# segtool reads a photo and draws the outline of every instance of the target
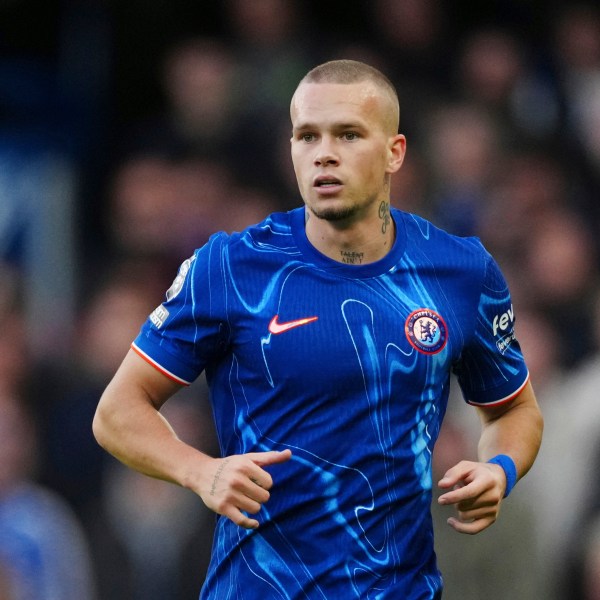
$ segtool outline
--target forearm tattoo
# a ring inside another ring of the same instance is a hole
[[[382,201],[379,208],[379,218],[382,219],[382,226],[381,230],[384,235],[386,233],[391,221],[390,210],[390,202]]]
[[[222,472],[229,461],[229,459],[224,459],[219,466],[215,474],[212,485],[210,493],[211,496],[214,496],[216,492],[216,487],[221,476]]]

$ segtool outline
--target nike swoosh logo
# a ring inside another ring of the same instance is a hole
[[[268,331],[273,334],[279,334],[285,332],[289,330],[309,323],[317,320],[319,316],[316,316],[298,319],[282,323],[278,322],[278,315],[275,315],[269,324]]]

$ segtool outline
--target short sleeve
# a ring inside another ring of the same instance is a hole
[[[528,371],[518,342],[515,335],[515,314],[507,284],[497,264],[489,253],[485,252],[486,262],[485,274],[477,308],[477,317],[472,334],[468,340],[458,362],[454,368],[465,400],[471,404],[481,406],[499,405],[512,399],[522,390],[528,380]]]
[[[149,316],[132,345],[133,350],[167,376],[184,385],[189,385],[205,369],[208,364],[219,356],[227,345],[227,323],[225,313],[225,295],[222,262],[222,247],[226,240],[225,234],[215,234],[207,244],[182,263],[172,284],[166,293],[166,299]]]

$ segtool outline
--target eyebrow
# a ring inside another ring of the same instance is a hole
[[[365,125],[359,122],[347,122],[335,122],[330,126],[326,129],[331,129],[335,131],[351,129],[364,129]],[[318,125],[308,122],[292,128],[292,132],[310,131],[320,129]]]

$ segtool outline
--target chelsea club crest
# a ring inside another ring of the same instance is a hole
[[[443,318],[436,312],[427,308],[421,308],[412,312],[408,317],[405,324],[405,331],[409,342],[416,350],[424,354],[435,354],[441,351],[446,345],[448,332]]]

